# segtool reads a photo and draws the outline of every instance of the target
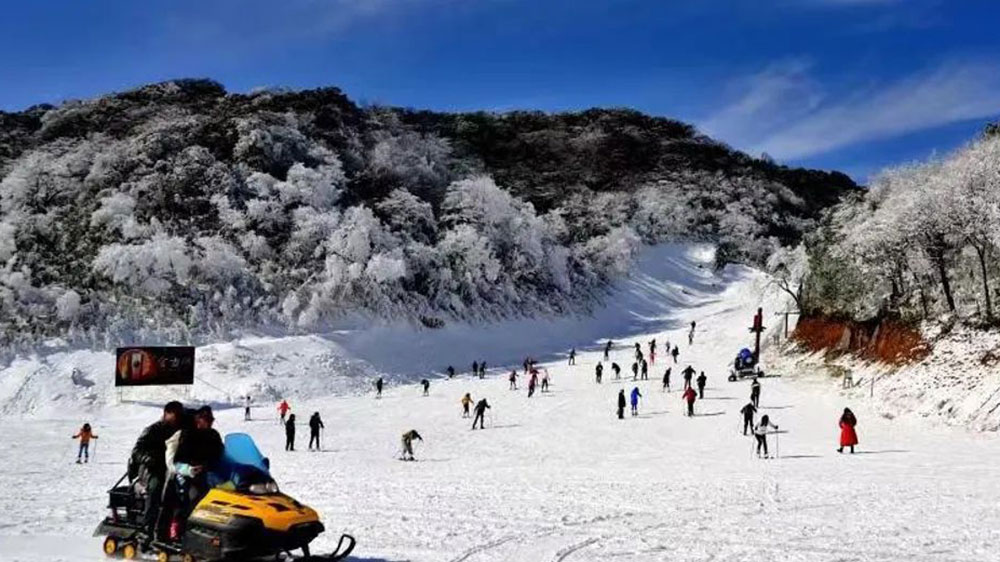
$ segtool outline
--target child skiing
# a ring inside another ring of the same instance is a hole
[[[759,423],[754,429],[754,434],[757,442],[756,449],[757,456],[760,457],[761,448],[763,448],[764,454],[764,458],[769,458],[768,446],[766,437],[770,430],[773,432],[778,430],[778,426],[771,423],[768,415],[763,415]]]
[[[682,399],[686,401],[687,407],[687,413],[686,415],[690,417],[694,416],[694,405],[696,398],[696,394],[693,387],[688,386],[682,395]]]
[[[402,455],[401,460],[408,461],[415,461],[412,445],[414,439],[422,441],[422,438],[416,430],[410,430],[402,435],[401,441],[402,447]]]
[[[91,431],[92,429],[89,423],[84,423],[78,433],[72,436],[71,438],[80,440],[76,464],[81,464],[81,455],[83,459],[83,463],[89,463],[89,444],[91,439],[96,439],[99,437]]]
[[[470,415],[470,407],[473,402],[473,400],[470,393],[466,393],[461,400],[461,403],[463,407],[463,413],[462,417],[467,419]]]
[[[642,396],[640,392],[638,387],[634,387],[630,394],[631,414],[633,417],[638,415],[638,408],[639,398]]]
[[[699,399],[704,399],[704,391],[706,384],[707,380],[707,376],[705,374],[703,370],[697,378],[696,381],[698,389]]]
[[[477,422],[479,423],[480,429],[484,429],[484,420],[485,410],[491,408],[486,399],[484,398],[479,401],[476,405],[474,410],[475,414],[474,420],[472,426],[472,430],[475,430]]]
[[[859,443],[856,431],[857,418],[849,408],[845,408],[839,422],[839,425],[841,429],[840,446],[837,450],[839,454],[843,452],[844,447],[850,447],[850,453],[853,455],[855,446]]]
[[[310,418],[309,422],[310,432],[310,439],[308,449],[313,451],[313,444],[315,441],[315,447],[317,451],[321,449],[320,440],[320,431],[325,428],[320,416],[319,412],[314,412]]]

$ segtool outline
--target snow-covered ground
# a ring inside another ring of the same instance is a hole
[[[380,352],[412,358],[375,360],[362,336],[259,341],[221,346],[211,365],[226,366],[225,350],[244,358],[230,367],[205,369],[199,375],[222,395],[271,380],[275,389],[330,392],[308,399],[299,391],[291,406],[303,417],[320,410],[327,425],[323,453],[286,452],[271,402],[257,409],[254,422],[243,422],[240,409],[221,409],[216,426],[222,432],[247,431],[271,457],[274,475],[285,491],[320,510],[329,530],[315,547],[330,548],[341,530],[359,538],[355,561],[669,561],[993,560],[1000,552],[1000,485],[995,477],[1000,451],[994,435],[926,427],[913,420],[888,420],[873,414],[866,401],[852,395],[849,402],[814,373],[786,372],[763,381],[762,408],[781,427],[779,460],[757,460],[751,453],[751,439],[740,434],[738,410],[748,399],[748,382],[728,383],[724,377],[734,351],[750,342],[747,327],[757,306],[774,311],[780,298],[765,291],[766,278],[746,268],[731,268],[717,277],[707,265],[712,257],[704,248],[670,247],[648,255],[641,272],[594,317],[533,324],[443,336],[436,331],[389,338]],[[1,385],[8,397],[6,414],[0,421],[4,443],[0,476],[0,560],[100,560],[99,541],[88,536],[102,515],[106,488],[122,473],[127,452],[141,427],[156,417],[157,410],[141,403],[116,404],[106,393],[87,401],[81,391],[52,405],[41,392],[42,382],[15,387],[5,370]],[[502,372],[478,381],[464,374],[452,380],[433,379],[429,398],[414,384],[390,384],[383,399],[360,393],[358,380],[381,367],[403,380],[451,361],[461,366],[483,357],[492,364],[517,362],[526,354],[551,358],[552,391],[529,399],[523,389],[511,392]],[[681,343],[670,394],[660,390],[666,356],[658,356],[648,381],[616,380],[607,368],[602,386],[593,381],[598,342],[611,335],[618,345],[613,358],[630,374],[632,342]],[[328,372],[302,372],[290,383],[276,365],[318,356],[311,346],[330,354],[329,371],[344,363],[359,370],[339,375],[355,384],[316,383]],[[709,374],[707,394],[693,419],[682,416],[678,370],[688,364]],[[92,422],[100,439],[95,463],[73,466],[74,442],[68,438],[84,420]],[[837,455],[837,418],[845,405],[859,416],[860,454]],[[486,431],[472,431],[460,414],[459,398],[466,392],[491,402]],[[617,420],[614,414],[617,390],[635,386],[643,392],[639,417]],[[427,441],[417,445],[418,463],[396,461],[401,432],[417,428]],[[572,344],[596,348],[581,354],[572,368],[555,354]],[[83,369],[95,392],[111,377]],[[699,323],[694,345],[687,345],[685,325],[692,319]],[[308,439],[300,429],[300,450]],[[205,388],[194,395],[212,398]]]

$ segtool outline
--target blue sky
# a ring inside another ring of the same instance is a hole
[[[9,3],[0,22],[0,110],[18,110],[37,103],[84,97],[176,77],[211,77],[235,92],[261,86],[312,87],[336,84],[357,101],[446,110],[515,109],[571,110],[595,106],[626,106],[691,122],[709,134],[750,153],[766,152],[783,163],[844,170],[862,181],[881,167],[946,152],[970,140],[988,121],[1000,118],[1000,2],[983,0],[532,0],[127,0],[53,0]]]

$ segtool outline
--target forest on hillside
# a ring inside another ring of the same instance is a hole
[[[112,346],[124,340],[192,341],[248,329],[319,330],[347,315],[408,319],[432,327],[456,318],[476,321],[522,315],[579,313],[601,298],[611,281],[628,274],[639,246],[670,240],[708,240],[720,244],[719,260],[764,264],[777,249],[794,246],[815,228],[823,211],[860,189],[844,174],[789,168],[730,149],[680,122],[623,109],[596,109],[580,112],[440,113],[388,107],[359,107],[336,88],[230,94],[212,80],[175,80],[102,97],[0,114],[0,332],[6,349],[25,348],[52,337],[93,346]]]

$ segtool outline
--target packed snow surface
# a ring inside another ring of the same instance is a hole
[[[237,342],[199,351],[199,383],[192,394],[219,404],[216,426],[221,432],[248,431],[271,458],[274,475],[285,492],[318,509],[329,530],[314,543],[315,550],[332,549],[340,532],[351,532],[360,542],[353,559],[359,561],[761,561],[994,561],[1000,553],[1000,485],[995,473],[1000,454],[994,435],[925,427],[916,420],[889,420],[875,416],[862,396],[839,394],[816,372],[781,372],[763,380],[761,408],[782,430],[769,443],[780,458],[765,460],[753,456],[751,438],[741,435],[739,409],[747,402],[749,382],[726,382],[726,373],[734,353],[751,342],[747,327],[757,306],[765,307],[765,324],[783,303],[757,271],[734,267],[714,274],[708,248],[671,246],[648,252],[639,271],[593,317],[412,333],[406,339],[400,327],[383,327],[381,344],[360,330],[332,336]],[[2,372],[4,468],[0,473],[0,560],[102,560],[98,540],[89,536],[103,514],[107,488],[123,473],[126,455],[139,431],[159,415],[152,395],[121,404],[107,390],[111,360],[91,357],[53,403],[38,368],[68,379],[74,354],[27,360]],[[428,398],[411,379],[453,362],[461,373],[478,358],[495,365],[518,363],[526,354],[550,359],[551,391],[527,398],[523,378],[509,391],[506,372],[498,369],[480,381],[463,372],[453,380],[433,378]],[[276,419],[274,397],[287,392],[302,423],[317,410],[327,423],[322,452],[304,452],[309,433],[300,427],[297,452],[283,452],[284,434]],[[680,370],[689,364],[709,375],[705,400],[697,402],[695,418],[683,417]],[[861,444],[856,455],[837,454],[838,416],[846,405],[858,414]],[[632,345],[656,338],[659,351],[648,381],[631,381]],[[98,449],[90,464],[75,466],[72,435],[85,420],[95,425]],[[466,391],[491,403],[485,430],[471,431],[458,401]],[[599,346],[607,336],[616,339],[612,359],[624,367],[621,381],[606,366],[603,385],[593,381]],[[253,422],[243,422],[241,409],[222,407],[226,396],[261,388]],[[617,393],[638,386],[642,393],[639,417],[615,418]],[[416,428],[426,440],[416,445],[418,463],[398,461],[400,433]],[[393,375],[382,399],[365,390],[378,369]],[[681,347],[676,366],[662,351],[667,340]],[[558,355],[572,344],[580,351],[575,367]],[[673,367],[671,392],[661,390],[665,367]],[[698,321],[694,342],[687,344],[687,324]],[[296,359],[306,364],[289,380]]]

